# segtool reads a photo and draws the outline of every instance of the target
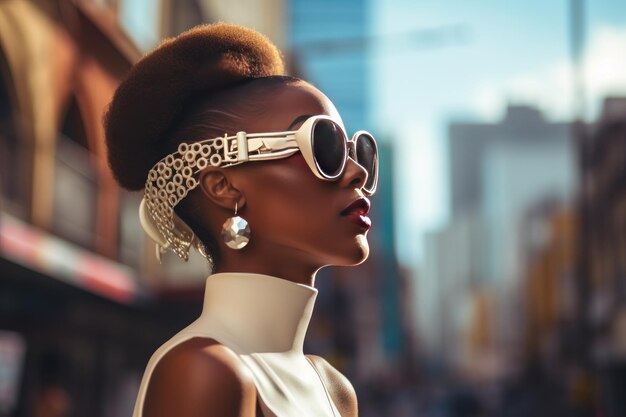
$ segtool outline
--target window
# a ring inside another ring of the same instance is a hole
[[[55,233],[69,240],[88,248],[93,248],[95,243],[96,207],[98,189],[96,172],[91,163],[87,139],[79,109],[74,100],[69,108],[56,144],[55,161],[54,201],[53,205],[54,215],[53,227]]]

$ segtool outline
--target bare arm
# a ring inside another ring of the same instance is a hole
[[[348,379],[323,358],[313,355],[307,355],[317,370],[329,392],[334,403],[337,407],[342,417],[358,417],[358,403],[356,393],[352,385]]]
[[[252,377],[236,355],[227,348],[209,339],[196,338],[177,346],[165,355],[157,365],[151,377],[144,404],[143,417],[254,417],[256,406],[256,390]]]

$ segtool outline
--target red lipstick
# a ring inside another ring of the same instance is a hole
[[[346,217],[353,222],[367,229],[368,229],[372,226],[371,220],[367,215],[370,209],[370,202],[368,198],[362,197],[354,201],[349,205],[341,211],[340,215]]]

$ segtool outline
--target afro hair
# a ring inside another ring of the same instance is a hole
[[[206,95],[250,79],[284,74],[284,67],[280,52],[270,40],[256,31],[233,24],[218,23],[198,26],[175,37],[165,40],[154,50],[137,62],[117,89],[105,115],[104,122],[109,164],[116,179],[121,186],[130,190],[139,190],[144,187],[148,171],[166,154],[168,134],[182,117],[189,102],[201,95]]]

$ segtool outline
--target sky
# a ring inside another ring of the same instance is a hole
[[[144,51],[148,50],[154,47],[159,41],[160,23],[160,16],[159,12],[161,5],[159,1],[149,0],[126,0],[120,2],[120,20],[123,26],[131,35],[139,48]]]
[[[383,40],[374,47],[372,81],[374,106],[371,114],[380,135],[396,143],[396,209],[398,249],[401,262],[410,266],[420,262],[422,255],[421,236],[446,224],[448,217],[446,137],[447,124],[452,120],[497,122],[503,114],[507,103],[530,104],[539,107],[549,120],[570,120],[573,111],[570,43],[569,38],[569,2],[564,0],[527,0],[519,2],[507,2],[492,0],[432,0],[426,1],[387,0],[372,2],[372,25],[376,37]],[[585,89],[588,98],[586,118],[593,119],[597,114],[601,97],[609,94],[626,96],[626,2],[615,0],[586,0],[586,36],[582,57]],[[397,42],[410,33],[423,35],[415,41]]]

